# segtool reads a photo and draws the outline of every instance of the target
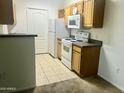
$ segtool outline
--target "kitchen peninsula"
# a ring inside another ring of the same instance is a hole
[[[3,88],[11,88],[15,90],[16,91],[29,88],[35,87],[35,82],[36,84],[35,77],[35,37],[38,35],[32,34],[0,34],[0,87]],[[6,89],[5,89],[7,91],[11,91]]]

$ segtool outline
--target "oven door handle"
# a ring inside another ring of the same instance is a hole
[[[64,42],[63,45],[64,46],[69,47],[73,46],[72,45]]]

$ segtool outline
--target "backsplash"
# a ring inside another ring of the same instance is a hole
[[[75,35],[78,31],[84,31],[91,33],[90,30],[91,32],[91,29],[87,30],[81,29],[71,29],[71,35]]]

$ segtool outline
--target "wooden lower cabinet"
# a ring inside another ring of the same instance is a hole
[[[92,46],[88,47],[82,47],[84,48],[79,47],[75,46],[73,44],[73,47],[72,52],[73,50],[72,55],[72,70],[78,74],[82,77],[92,76],[93,75],[97,75],[99,62],[100,48],[101,47],[90,47]],[[80,48],[81,52],[77,51],[78,50],[80,49],[78,48]]]
[[[57,55],[58,59],[62,60],[61,59],[61,52],[62,48],[61,50],[62,46],[62,43],[60,39],[58,39],[57,42]]]
[[[73,58],[72,56],[73,60],[72,69],[76,71],[78,73],[80,73],[80,64],[81,58],[81,54],[75,51],[73,51]]]

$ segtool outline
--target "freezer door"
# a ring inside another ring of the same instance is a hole
[[[54,19],[49,19],[49,32],[56,32],[55,28],[56,26],[55,25],[56,23]]]
[[[69,37],[70,33],[70,30],[65,27],[64,20],[62,19],[58,19],[55,21],[56,27],[55,25],[56,29],[56,33],[57,37],[62,38]]]

